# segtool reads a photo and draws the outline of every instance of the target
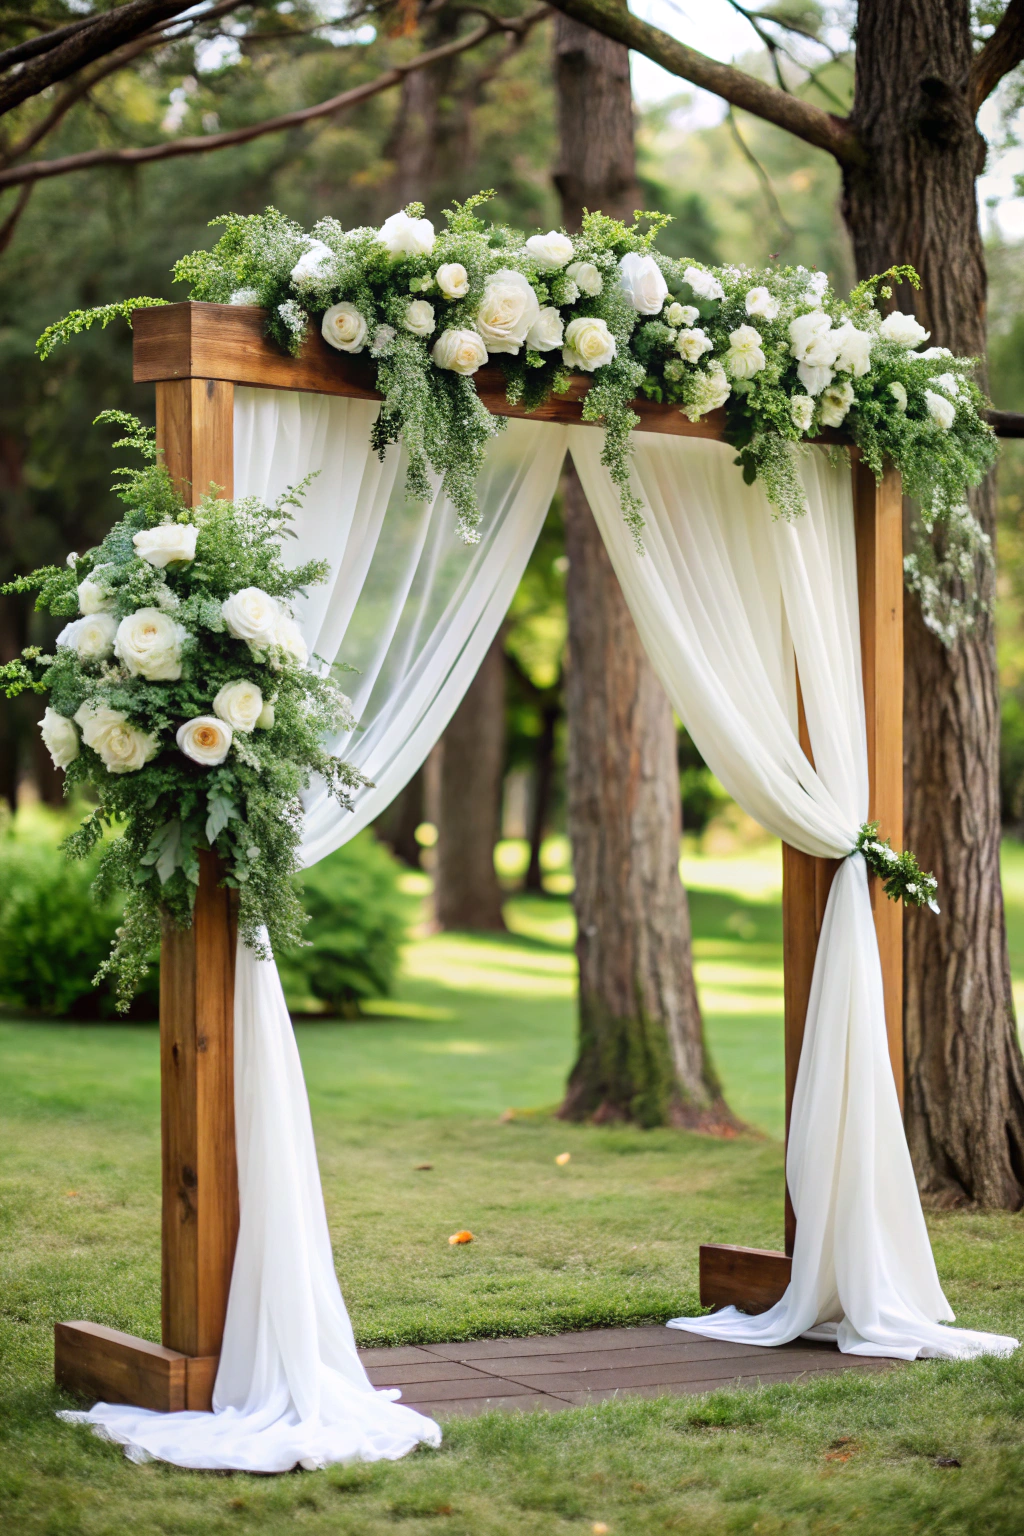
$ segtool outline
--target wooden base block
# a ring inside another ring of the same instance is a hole
[[[701,1245],[699,1254],[700,1298],[702,1305],[717,1308],[734,1305],[748,1313],[754,1314],[766,1311],[780,1300],[790,1282],[791,1258],[786,1253],[722,1244]]]
[[[190,1357],[160,1345],[100,1325],[77,1321],[55,1324],[55,1379],[58,1386],[88,1399],[132,1405],[161,1412],[211,1409],[218,1356]]]

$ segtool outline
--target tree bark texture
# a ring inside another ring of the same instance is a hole
[[[502,893],[494,866],[494,848],[500,834],[500,817],[505,761],[505,665],[500,633],[489,649],[476,676],[442,738],[438,834],[434,874],[436,923],[443,929],[503,930]]]
[[[561,715],[560,704],[553,702],[542,707],[542,727],[534,759],[529,831],[529,858],[524,884],[525,891],[543,894],[543,872],[541,858],[544,838],[547,830],[552,787],[554,778],[556,729]]]
[[[402,208],[412,201],[428,202],[438,182],[449,179],[454,168],[465,169],[470,159],[470,124],[467,103],[454,92],[461,61],[456,55],[408,75],[402,81],[399,109],[385,155],[394,162],[394,173],[388,189],[392,208]],[[451,42],[457,35],[464,12],[447,6],[428,16],[423,5],[422,43],[424,51]]]
[[[967,1203],[1018,1209],[1024,1201],[1024,1072],[1014,1016],[1000,877],[999,735],[1000,705],[993,619],[987,615],[949,650],[925,626],[917,600],[909,596],[905,609],[905,841],[938,879],[942,916],[908,909],[905,918],[906,1122],[921,1191],[938,1205]],[[895,301],[931,329],[931,341],[961,355],[985,354],[986,275],[975,200],[975,179],[984,163],[984,143],[975,126],[969,90],[972,47],[967,0],[860,0],[857,38],[856,84],[852,123],[867,154],[844,171],[844,210],[860,277],[910,262],[923,278],[921,292],[901,289]],[[996,530],[992,478],[971,499],[976,516],[993,541]],[[992,572],[982,577],[991,596]]]

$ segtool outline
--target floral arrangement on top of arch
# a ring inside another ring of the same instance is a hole
[[[446,212],[440,232],[414,203],[376,227],[346,230],[335,218],[322,219],[310,235],[277,211],[218,219],[227,229],[214,247],[185,256],[173,269],[195,300],[263,306],[269,335],[294,354],[313,325],[340,352],[371,357],[384,401],[374,434],[379,451],[401,436],[407,453],[410,491],[429,497],[428,469],[442,476],[465,537],[473,540],[479,518],[474,484],[486,443],[505,423],[487,410],[472,382],[473,374],[494,357],[503,369],[509,401],[534,408],[581,372],[593,380],[583,404],[583,419],[605,422],[604,461],[620,491],[625,516],[639,537],[643,512],[630,482],[629,437],[639,419],[630,404],[637,395],[677,405],[693,421],[722,405],[747,478],[760,478],[777,513],[798,516],[805,506],[792,447],[841,426],[880,476],[886,455],[897,465],[926,522],[963,519],[965,488],[978,482],[995,458],[994,437],[980,414],[986,400],[972,380],[974,364],[938,347],[918,350],[929,334],[911,315],[878,313],[877,302],[891,297],[888,278],[919,283],[912,268],[902,267],[860,284],[844,302],[831,293],[825,273],[798,267],[712,267],[665,257],[652,244],[666,216],[639,213],[631,226],[597,212],[585,215],[581,232],[531,235],[484,223],[474,211],[490,194],[480,194]],[[79,330],[160,300],[137,299],[67,316],[40,337],[41,355]]]

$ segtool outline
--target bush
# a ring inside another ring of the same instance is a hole
[[[280,957],[281,974],[290,1002],[297,1007],[311,997],[325,1004],[329,1012],[348,1018],[359,1017],[364,1000],[390,995],[406,927],[405,903],[398,889],[399,863],[368,831],[303,873],[301,896],[310,918],[305,934],[311,946],[289,950]]]

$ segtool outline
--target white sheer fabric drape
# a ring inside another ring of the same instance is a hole
[[[586,428],[574,428],[570,449],[643,643],[697,747],[728,791],[767,828],[807,854],[844,859],[833,882],[818,947],[791,1121],[786,1173],[798,1221],[791,1284],[779,1304],[757,1317],[733,1309],[673,1324],[713,1337],[771,1345],[817,1330],[847,1352],[904,1357],[1008,1353],[1017,1340],[941,1326],[953,1317],[938,1281],[903,1129],[888,1056],[881,970],[863,858],[849,855],[868,810],[868,774],[861,671],[852,498],[849,471],[831,468],[817,451],[801,462],[809,512],[796,522],[775,521],[759,486],[744,486],[726,445],[646,433],[636,438],[634,480],[646,503],[645,554],[639,558],[622,520],[617,493],[600,463],[601,437]],[[800,678],[816,770],[800,748],[796,726],[794,651]]]

